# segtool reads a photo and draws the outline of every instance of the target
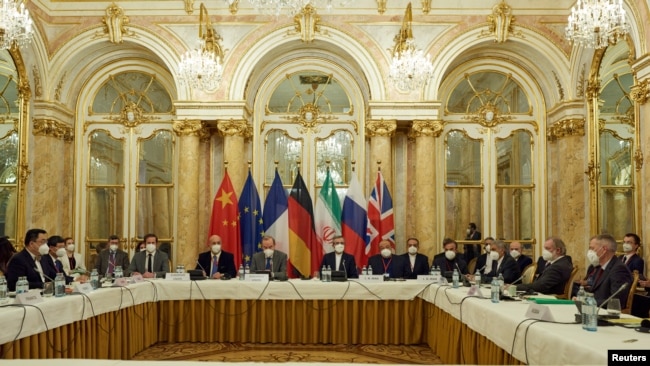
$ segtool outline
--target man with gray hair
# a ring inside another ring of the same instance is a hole
[[[566,255],[566,248],[565,244],[560,238],[554,237],[548,237],[543,245],[543,255],[549,265],[544,268],[538,279],[529,284],[521,284],[517,285],[517,291],[524,291],[532,290],[544,294],[563,294],[566,284],[570,277],[573,267],[571,261]]]
[[[632,277],[628,268],[616,255],[617,244],[614,238],[608,234],[602,234],[593,237],[589,244],[589,250],[587,254],[587,260],[594,266],[593,283],[591,290],[599,306],[617,291],[625,284],[629,286],[632,282]],[[616,298],[620,299],[621,308],[625,308],[629,291],[629,287],[619,292]]]
[[[520,278],[520,271],[516,261],[506,252],[507,245],[501,240],[496,240],[491,245],[491,249],[487,261],[491,261],[491,271],[485,274],[488,278],[497,277],[503,274],[504,283],[510,284]]]

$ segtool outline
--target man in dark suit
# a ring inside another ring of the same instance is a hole
[[[169,258],[166,253],[159,250],[157,250],[158,244],[158,240],[156,234],[146,234],[144,237],[145,247],[145,251],[140,251],[133,256],[129,269],[132,275],[142,274],[143,278],[164,278],[166,274],[170,271],[169,264]]]
[[[524,270],[528,265],[532,264],[532,259],[527,256],[522,254],[522,244],[517,241],[512,241],[509,246],[510,251],[510,255],[516,260],[519,267],[521,274]]]
[[[439,268],[443,276],[450,278],[449,273],[453,273],[454,269],[460,270],[459,275],[468,275],[467,263],[457,254],[457,245],[456,241],[450,238],[445,238],[443,241],[444,252],[434,256],[433,265]]]
[[[632,277],[630,272],[623,262],[618,259],[615,255],[617,247],[615,239],[610,234],[601,234],[593,238],[590,242],[587,258],[595,267],[594,282],[590,289],[599,305],[620,289],[623,284],[627,283],[628,287],[619,293],[616,298],[620,299],[621,308],[625,308],[629,291],[629,286],[632,282]]]
[[[639,274],[641,280],[645,280],[644,272],[645,268],[644,265],[644,261],[637,253],[638,249],[640,245],[640,240],[639,236],[633,233],[629,233],[624,236],[623,248],[624,254],[619,257],[619,258],[628,268],[632,273],[635,270],[637,270]]]
[[[516,262],[506,251],[506,243],[500,240],[497,240],[491,244],[490,257],[488,260],[492,262],[490,272],[485,272],[486,280],[502,275],[505,283],[507,284],[512,283],[517,280],[520,276],[519,268]]]
[[[202,269],[204,273],[204,276],[215,279],[228,278],[235,278],[237,272],[235,267],[233,254],[221,250],[222,244],[222,238],[218,235],[212,235],[209,240],[210,251],[199,254],[198,261],[197,260],[198,266],[196,269]]]
[[[464,244],[464,257],[467,264],[472,259],[479,256],[481,252],[481,244]],[[465,240],[470,241],[477,241],[481,240],[481,232],[478,231],[475,223],[471,222],[468,226]]]
[[[52,280],[56,277],[58,273],[63,273],[67,285],[68,284],[73,281],[73,278],[65,274],[61,259],[66,257],[65,245],[65,241],[61,236],[56,235],[49,237],[47,244],[50,252],[46,255],[41,256],[41,264],[43,268],[43,271],[46,276],[46,281]]]
[[[415,238],[408,238],[407,241],[407,253],[402,255],[406,263],[405,274],[405,278],[410,279],[416,279],[418,275],[426,275],[430,273],[430,269],[428,259],[426,255],[418,253],[419,245],[419,240]]]
[[[334,271],[344,271],[346,274],[346,278],[357,278],[359,277],[355,259],[352,255],[344,252],[345,244],[345,240],[343,236],[339,235],[332,238],[332,244],[334,248],[334,251],[324,255],[320,266],[321,270],[325,266],[329,266],[330,269]]]
[[[566,283],[569,279],[573,268],[571,261],[566,255],[566,248],[565,244],[560,238],[550,237],[544,242],[543,247],[545,252],[547,251],[551,253],[549,260],[550,265],[544,269],[538,279],[529,284],[520,284],[516,285],[518,291],[526,291],[531,290],[544,294],[563,294]]]
[[[387,240],[382,240],[379,244],[380,255],[379,253],[369,258],[368,265],[372,267],[372,274],[377,275],[383,274],[385,278],[404,278],[405,274],[405,270],[407,265],[405,259],[401,256],[393,255],[393,247],[391,241]]]
[[[108,248],[101,251],[96,258],[94,267],[101,276],[113,275],[116,266],[121,266],[125,276],[129,276],[129,258],[127,253],[119,248],[120,244],[119,236],[115,235],[111,235],[108,240]]]
[[[12,256],[7,266],[7,271],[5,274],[9,291],[15,291],[16,287],[16,283],[19,277],[25,276],[29,284],[29,288],[42,288],[45,279],[41,274],[43,270],[40,261],[41,255],[47,255],[48,252],[46,231],[41,229],[31,229],[26,232],[24,243],[24,249]]]
[[[490,237],[486,237],[484,240],[484,245],[485,253],[481,254],[477,259],[475,268],[483,275],[492,271],[492,262],[487,260],[491,250],[491,246],[494,242],[494,238]]]
[[[279,280],[287,280],[287,254],[275,249],[275,239],[270,236],[264,236],[261,243],[263,251],[253,254],[251,262],[251,272],[268,271],[271,273],[272,278]]]

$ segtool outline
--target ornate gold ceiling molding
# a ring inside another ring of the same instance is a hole
[[[291,33],[299,34],[303,43],[311,43],[315,38],[316,33],[321,33],[321,18],[316,9],[310,4],[307,4],[302,10],[302,11],[294,16],[295,32]]]
[[[549,127],[547,133],[547,140],[550,142],[554,142],[563,137],[572,136],[585,136],[585,118],[568,118],[559,121]]]
[[[440,120],[414,120],[410,131],[408,137],[411,138],[415,138],[423,136],[428,137],[439,137],[443,131],[444,125],[444,121]]]
[[[70,126],[64,123],[51,119],[42,118],[44,119],[33,119],[33,136],[45,136],[57,138],[61,139],[66,142],[72,142],[74,139],[74,129]]]
[[[184,2],[184,6],[185,12],[189,15],[190,15],[194,12],[193,11],[194,0],[183,0]]]
[[[105,11],[106,16],[102,18],[103,28],[94,35],[92,39],[101,38],[107,35],[109,42],[116,44],[121,44],[123,41],[123,36],[137,37],[135,33],[127,28],[130,20],[128,16],[126,16],[123,9],[114,3],[113,3],[107,7]],[[187,1],[185,5],[187,10]]]
[[[382,15],[383,15],[386,10],[386,8],[387,0],[377,0],[377,9],[379,14]]]
[[[377,120],[370,120],[366,122],[366,133],[368,137],[391,137],[394,133],[397,127],[397,120],[387,120],[383,119]]]
[[[159,119],[159,117],[148,116],[144,114],[144,111],[137,105],[134,102],[130,101],[123,108],[120,112],[119,116],[110,118],[111,121],[121,124],[128,128],[132,128],[144,123]]]
[[[520,31],[515,31],[514,26],[515,18],[512,14],[512,7],[507,4],[502,0],[500,3],[495,5],[492,9],[492,14],[487,16],[488,30],[480,31],[479,38],[494,36],[494,43],[502,43],[506,42],[509,36],[521,38],[525,38],[524,34]]]
[[[645,104],[650,96],[650,79],[643,79],[645,80],[638,81],[636,85],[632,86],[630,93],[630,98],[635,102],[641,104]]]
[[[206,138],[206,135],[209,136],[209,130],[203,121],[194,119],[192,120],[185,119],[181,120],[174,121],[172,126],[173,130],[177,136],[197,136],[202,139]]]
[[[249,125],[247,121],[243,119],[232,119],[228,120],[217,120],[217,128],[219,132],[222,136],[241,136],[245,138],[250,138],[253,134],[253,128]]]

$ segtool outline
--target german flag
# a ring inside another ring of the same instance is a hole
[[[291,190],[288,202],[289,222],[289,256],[292,266],[298,271],[301,276],[306,277],[319,269],[318,267],[322,258],[322,251],[317,239],[315,232],[313,209],[312,201],[307,188],[300,173],[298,173],[293,186]]]

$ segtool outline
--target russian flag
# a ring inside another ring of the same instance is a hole
[[[365,253],[366,244],[366,234],[368,218],[366,208],[367,203],[355,172],[353,172],[350,180],[350,184],[343,203],[341,218],[341,226],[342,234],[345,239],[347,252],[355,257],[355,262],[360,266],[366,265],[368,258]]]

